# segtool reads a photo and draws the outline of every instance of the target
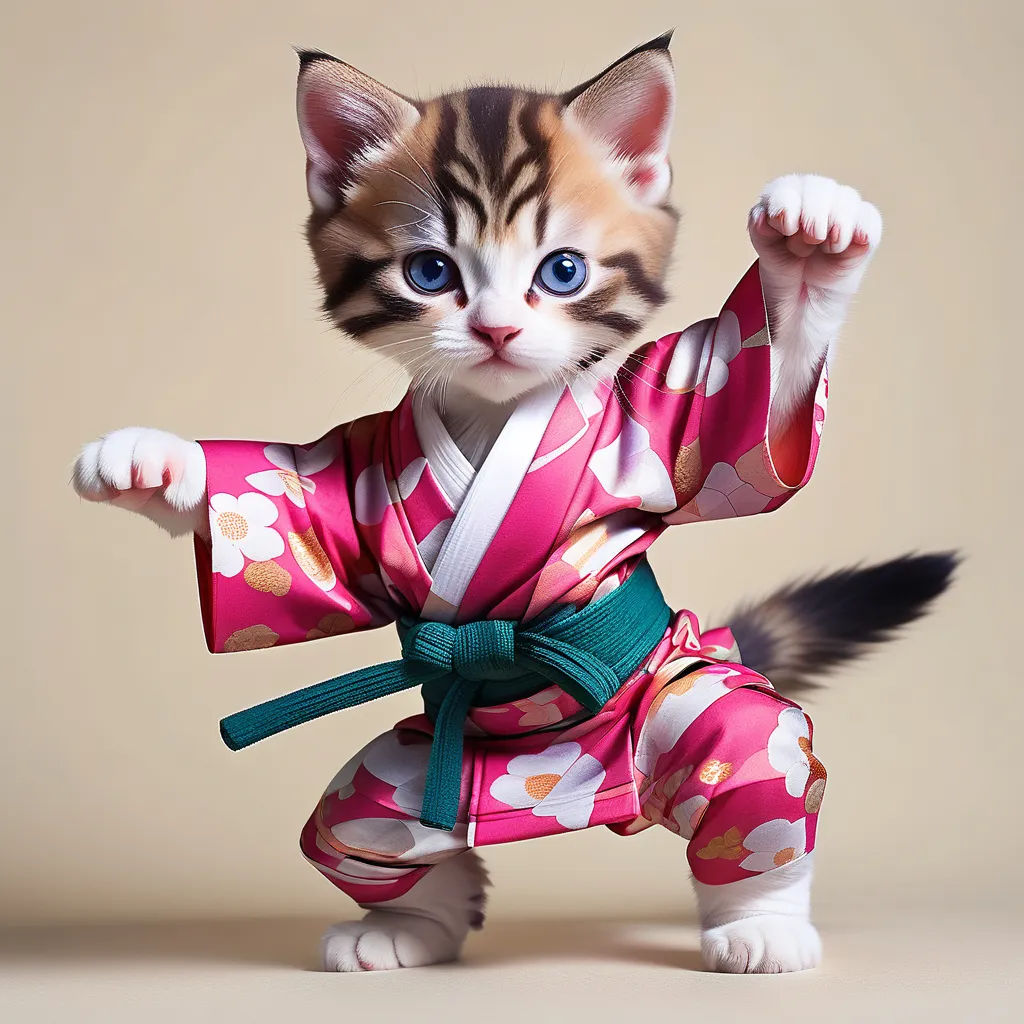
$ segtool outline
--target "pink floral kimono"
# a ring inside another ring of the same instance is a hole
[[[204,620],[210,650],[230,652],[301,642],[377,627],[406,614],[456,625],[489,617],[527,622],[558,604],[584,606],[622,584],[666,526],[769,512],[783,504],[811,475],[825,413],[826,380],[778,447],[786,449],[787,481],[767,443],[771,348],[757,264],[752,266],[716,317],[647,345],[610,381],[539,390],[519,404],[478,472],[463,457],[429,400],[410,393],[394,409],[338,427],[309,447],[234,440],[206,442],[212,547],[196,546]],[[658,823],[689,840],[688,858],[696,879],[721,884],[779,867],[811,851],[826,773],[811,751],[811,724],[804,713],[743,664],[728,629],[701,630],[693,614],[680,610],[645,661],[593,716],[555,685],[508,704],[471,708],[467,722],[459,821],[451,833],[419,823],[433,725],[424,714],[404,721],[357,753],[329,784],[301,835],[302,850],[324,875],[363,905],[400,897],[437,863],[469,848],[605,825],[626,835]]]

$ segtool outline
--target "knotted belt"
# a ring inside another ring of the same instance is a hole
[[[229,749],[238,750],[287,729],[325,715],[416,686],[422,687],[426,712],[435,724],[420,822],[427,826],[452,831],[457,819],[461,787],[465,719],[471,706],[488,706],[524,697],[555,683],[592,714],[599,711],[660,641],[672,616],[649,565],[643,560],[624,583],[579,611],[568,605],[524,627],[511,620],[482,620],[455,627],[443,623],[404,617],[397,624],[402,643],[402,658],[338,676],[228,716],[219,723],[222,737]]]

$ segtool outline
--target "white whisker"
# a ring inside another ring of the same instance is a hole
[[[414,155],[404,141],[399,138],[399,143],[421,172],[430,186],[436,194],[437,198],[443,202],[443,196],[437,183],[425,168]]]
[[[402,224],[389,227],[385,229],[385,233],[390,235],[411,228],[420,228],[431,218],[427,217],[416,221],[412,221]]]
[[[436,214],[424,210],[420,207],[414,204],[403,201],[395,200],[384,200],[374,204],[375,207],[386,205],[398,205],[411,208],[424,215],[424,217],[434,217]]]
[[[428,193],[419,185],[398,170],[388,167],[387,170],[403,179],[415,188],[436,207],[439,213],[443,213],[443,209],[436,199]]]
[[[655,384],[639,375],[624,363],[617,369],[617,374],[622,374],[630,378],[637,383],[642,384],[659,394],[668,396],[677,393],[659,387]]]

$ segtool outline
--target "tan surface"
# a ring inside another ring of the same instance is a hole
[[[465,963],[396,973],[340,976],[314,973],[310,952],[323,921],[293,920],[82,929],[58,939],[46,931],[18,934],[16,952],[0,953],[0,1018],[7,1024],[98,1024],[192,1022],[368,1021],[383,1024],[461,1024],[521,1022],[607,1024],[640,1021],[711,1021],[721,1024],[785,1024],[808,1020],[832,1024],[1019,1021],[1024,982],[1019,967],[1024,946],[1019,926],[1008,920],[930,916],[908,920],[881,930],[848,920],[825,930],[831,956],[818,971],[778,977],[727,977],[700,972],[693,927],[656,922],[592,924],[572,921],[501,923],[471,940]]]
[[[173,916],[345,915],[343,901],[297,856],[297,831],[322,787],[347,755],[416,704],[412,694],[311,725],[238,755],[217,738],[218,717],[255,701],[393,653],[391,631],[245,656],[208,657],[202,643],[188,546],[123,513],[78,504],[66,483],[76,446],[109,429],[141,421],[184,433],[310,440],[334,423],[397,397],[381,368],[355,384],[367,362],[317,321],[310,263],[301,242],[303,160],[293,117],[294,43],[330,49],[406,91],[427,90],[471,77],[513,77],[566,86],[674,22],[681,100],[675,144],[678,198],[686,213],[672,304],[658,320],[665,330],[714,312],[750,259],[744,215],[764,181],[784,171],[814,169],[859,185],[887,216],[886,240],[855,310],[834,382],[830,423],[816,481],[779,515],[670,532],[653,556],[670,598],[706,614],[801,571],[920,548],[962,546],[970,554],[959,585],[933,617],[884,654],[846,673],[811,707],[831,783],[820,830],[820,898],[836,928],[827,984],[844,999],[884,972],[898,1000],[916,991],[933,1006],[964,995],[928,971],[919,940],[954,969],[997,971],[1009,947],[981,955],[969,935],[918,924],[913,942],[892,931],[899,906],[988,908],[1021,904],[1020,730],[1023,690],[1013,662],[1021,600],[1019,408],[1023,350],[1010,314],[1020,291],[1020,4],[902,2],[704,3],[471,4],[291,2],[63,2],[9,5],[0,39],[5,152],[2,167],[4,404],[16,441],[5,462],[4,665],[0,747],[0,914],[7,923]],[[657,914],[688,905],[682,845],[666,833],[625,840],[597,831],[488,852],[497,916]],[[183,978],[229,997],[275,1005],[298,985],[328,1007],[326,979],[200,964],[156,968],[152,979],[128,966],[96,969],[97,986],[121,1002],[186,999]],[[572,990],[603,984],[620,1002],[727,992],[737,1006],[760,982],[729,984],[611,958],[582,965]],[[507,991],[533,969],[485,958],[470,976]],[[51,1005],[81,982],[83,967],[52,976],[25,973],[17,985],[46,984]],[[877,936],[843,930],[849,912],[880,907]],[[410,993],[425,983],[416,979],[357,983],[344,991]],[[918,965],[916,989],[899,985],[900,949]],[[798,979],[771,989],[777,995],[817,991],[826,981]],[[548,989],[559,985],[560,961],[539,971]],[[454,997],[454,974],[439,972],[444,999]]]

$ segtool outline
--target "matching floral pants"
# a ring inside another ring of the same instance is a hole
[[[503,709],[475,709],[467,733],[460,821],[452,833],[424,827],[419,820],[431,740],[426,719],[411,719],[371,742],[333,778],[304,828],[300,842],[303,853],[330,881],[360,904],[380,903],[404,895],[434,866],[472,847],[570,831],[602,824],[625,836],[658,824],[689,841],[687,855],[694,877],[707,884],[722,884],[778,868],[811,852],[826,773],[811,751],[812,723],[799,707],[776,693],[764,678],[735,662],[705,662],[692,669],[669,650],[626,686],[595,719],[574,723],[567,697],[554,688]],[[506,724],[485,732],[478,722]]]

